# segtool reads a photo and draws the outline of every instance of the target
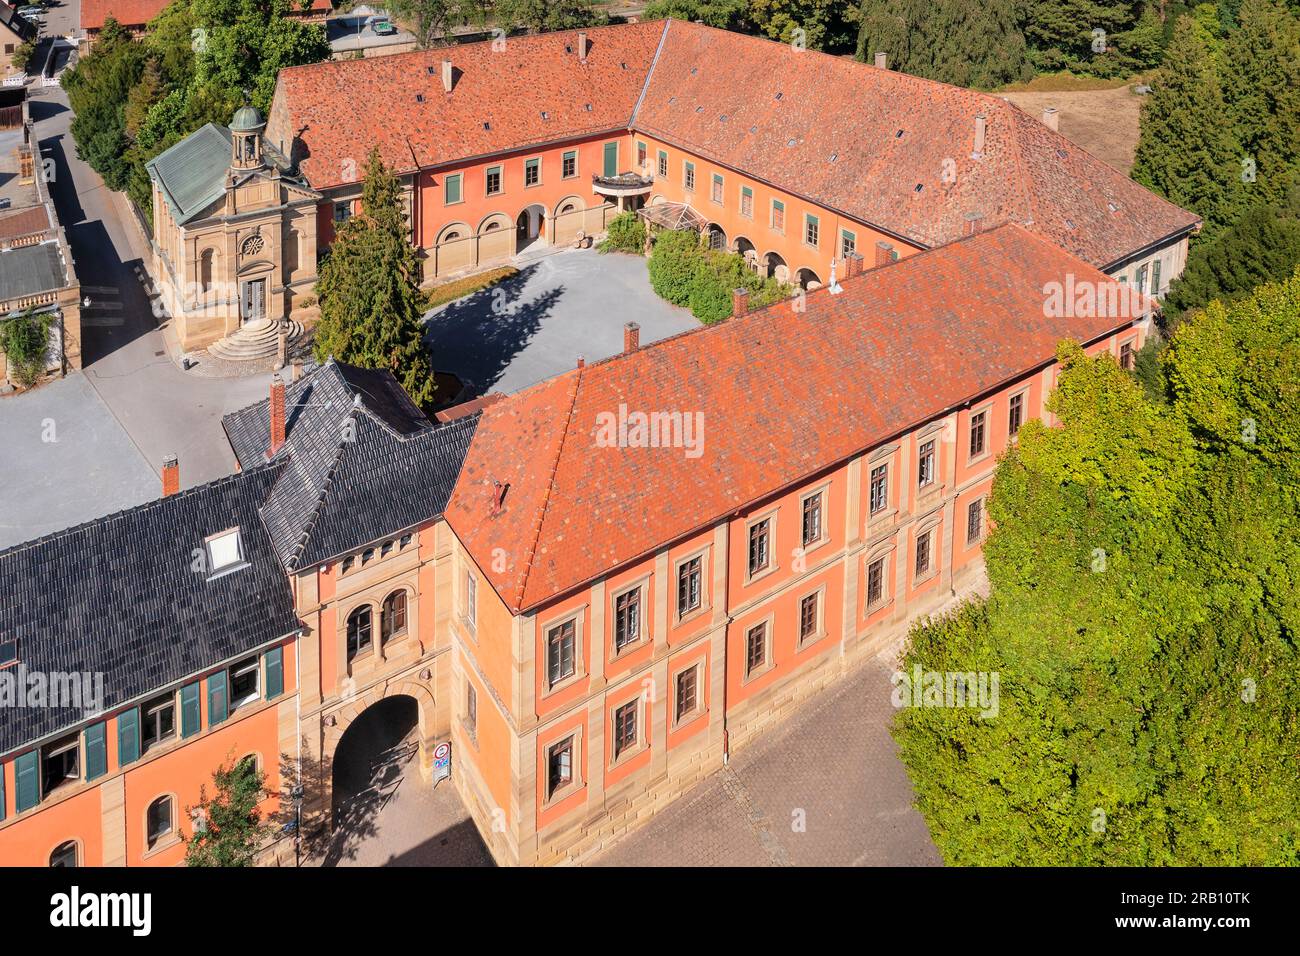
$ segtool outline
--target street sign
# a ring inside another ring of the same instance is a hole
[[[451,745],[448,741],[436,744],[433,755],[433,764],[432,781],[434,785],[444,779],[448,779],[451,774]]]

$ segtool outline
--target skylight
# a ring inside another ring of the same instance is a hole
[[[206,538],[206,547],[209,576],[214,576],[241,567],[245,563],[239,527],[235,527]]]

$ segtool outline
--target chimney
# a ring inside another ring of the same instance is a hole
[[[451,60],[444,58],[441,62],[441,72],[442,84],[446,93],[452,92],[454,84],[454,69]]]
[[[292,364],[291,379],[293,382],[297,382],[302,377],[303,365],[301,359],[295,359]]]
[[[741,317],[747,314],[749,310],[749,290],[745,288],[737,288],[733,290],[733,309],[732,313],[733,317]]]
[[[887,53],[883,51],[879,51],[875,53],[875,67],[883,70],[887,69]]]
[[[965,215],[966,222],[965,235],[970,236],[978,234],[982,228],[982,213],[976,212],[972,212]]]
[[[889,264],[893,261],[893,246],[889,243],[882,240],[875,243],[875,259],[874,266],[878,267]]]
[[[983,114],[975,116],[975,128],[974,147],[971,158],[980,159],[984,152],[986,128],[987,119]]]
[[[1053,107],[1048,107],[1043,110],[1042,119],[1043,124],[1053,131],[1059,131],[1059,111]]]
[[[179,471],[178,458],[174,455],[165,458],[162,465],[162,495],[166,497],[175,494],[179,491]]]
[[[285,386],[281,377],[277,374],[272,379],[270,390],[269,410],[270,422],[270,441],[267,457],[272,458],[286,442]]]
[[[578,54],[581,62],[586,62],[589,50],[589,41],[586,32],[578,32]]]
[[[851,278],[860,275],[863,271],[863,267],[864,261],[862,256],[855,251],[848,254],[845,258],[846,262],[845,269],[845,278]]]
[[[585,366],[585,357],[580,354],[577,358],[576,368],[583,369]]]
[[[635,322],[627,322],[624,327],[624,353],[630,353],[639,349],[639,324]]]

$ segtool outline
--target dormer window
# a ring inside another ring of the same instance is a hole
[[[242,549],[240,529],[236,527],[211,536],[205,541],[208,563],[209,577],[217,576],[239,568],[247,564]]]
[[[16,636],[0,636],[0,667],[13,663],[18,659],[18,644]]]

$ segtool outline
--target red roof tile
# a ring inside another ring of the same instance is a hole
[[[142,26],[158,15],[172,0],[81,0],[81,28],[86,29],[101,29],[111,14],[123,26]],[[329,0],[312,0],[311,11],[315,13],[328,13],[333,9]]]
[[[359,179],[370,147],[377,144],[386,163],[400,172],[611,130],[626,130],[662,32],[662,22],[588,29],[590,48],[586,63],[579,62],[576,32],[568,31],[511,38],[495,47],[493,41],[359,60],[343,60],[281,70],[266,137],[295,161],[314,189],[326,188]],[[452,93],[443,91],[440,61],[449,57],[457,71]]]
[[[52,228],[49,215],[44,204],[18,211],[0,218],[0,239],[9,240],[47,231]]]
[[[1004,221],[1019,222],[1100,268],[1199,222],[1196,216],[1161,199],[1002,98],[779,43],[672,20],[633,124],[638,129],[924,246],[936,246],[967,235],[968,217],[979,216],[984,230]],[[977,115],[986,117],[985,146],[979,159],[973,156]]]
[[[514,611],[531,608],[1001,385],[1051,359],[1060,339],[1090,341],[1139,317],[1143,305],[1126,302],[1120,317],[1049,317],[1044,302],[1047,282],[1074,280],[1127,291],[1087,264],[1016,225],[1007,225],[847,280],[838,296],[823,289],[808,296],[801,315],[784,303],[714,327],[680,335],[546,381],[486,408],[445,516],[504,602]],[[605,448],[595,443],[598,414],[617,413],[621,404],[630,411],[703,413],[703,453],[690,459],[681,448]],[[500,511],[493,504],[502,487],[507,486]]]

